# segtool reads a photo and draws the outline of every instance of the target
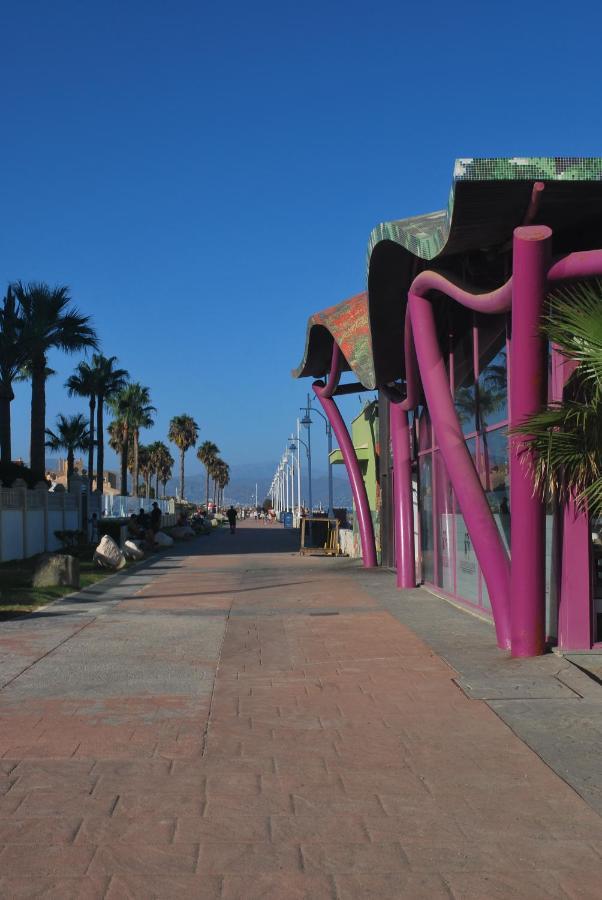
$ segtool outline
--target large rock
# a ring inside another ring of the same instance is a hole
[[[123,552],[126,558],[138,561],[144,559],[144,552],[138,544],[132,540],[127,539],[124,544]]]
[[[80,587],[80,570],[79,559],[65,554],[43,554],[36,563],[33,576],[33,587],[65,586]]]
[[[108,535],[104,535],[96,548],[93,559],[99,566],[114,569],[120,569],[125,566],[126,560],[124,555],[114,540]]]

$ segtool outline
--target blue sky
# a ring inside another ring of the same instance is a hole
[[[599,6],[580,7],[578,16],[558,4],[306,2],[302,4],[170,2],[33,2],[4,5],[1,13],[2,221],[0,228],[0,281],[38,279],[68,285],[79,310],[92,315],[107,355],[115,354],[135,379],[149,386],[159,415],[144,440],[165,439],[170,416],[188,411],[201,424],[201,439],[213,439],[233,465],[278,458],[309,384],[289,378],[302,353],[307,315],[365,288],[366,240],[377,222],[435,210],[445,205],[456,156],[602,155],[599,103]],[[81,401],[67,399],[62,386],[77,360],[56,356],[50,361],[58,373],[48,385],[48,425],[57,413],[83,410]],[[28,387],[20,385],[13,408],[13,455],[28,456]],[[343,403],[347,416],[358,409],[357,397]],[[190,460],[189,471],[200,471],[200,463]]]

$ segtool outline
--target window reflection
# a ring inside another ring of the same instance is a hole
[[[475,431],[476,425],[476,409],[474,376],[473,333],[471,321],[464,321],[464,331],[456,337],[453,345],[454,363],[454,397],[456,409],[464,434],[468,434]]]
[[[506,348],[505,344],[479,374],[478,385],[479,427],[483,428],[505,420],[507,416],[507,371]]]

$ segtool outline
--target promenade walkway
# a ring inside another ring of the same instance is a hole
[[[99,898],[309,898],[313,900],[483,898],[599,898],[602,892],[602,818],[522,741],[483,700],[473,698],[456,683],[457,673],[387,608],[375,587],[391,577],[386,572],[361,574],[353,561],[298,557],[292,534],[274,526],[242,524],[235,536],[223,532],[169,552],[127,576],[61,602],[28,619],[0,624],[0,897]]]

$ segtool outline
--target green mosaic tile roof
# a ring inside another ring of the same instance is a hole
[[[468,158],[456,160],[447,208],[428,214],[379,224],[371,233],[368,248],[368,260],[377,243],[386,239],[400,244],[415,256],[425,260],[432,260],[441,253],[447,244],[453,226],[454,210],[457,185],[463,182],[538,181],[551,182],[586,181],[602,181],[602,158],[545,157],[517,158]]]

